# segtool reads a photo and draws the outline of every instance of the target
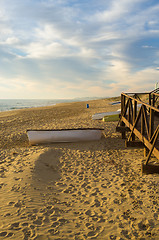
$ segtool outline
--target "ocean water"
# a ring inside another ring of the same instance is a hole
[[[5,111],[9,111],[19,109],[29,108],[36,107],[49,106],[54,105],[58,103],[70,102],[74,100],[62,99],[30,99],[0,99],[0,112]]]
[[[92,97],[94,98],[85,97],[85,98],[67,99],[0,99],[0,112],[5,111],[9,111],[19,109],[29,108],[36,107],[48,106],[55,105],[58,103],[74,102],[79,101],[85,101],[94,99],[98,99],[100,98]]]

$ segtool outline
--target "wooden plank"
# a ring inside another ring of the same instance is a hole
[[[150,113],[149,126],[149,138],[150,140],[153,134],[154,128],[154,113],[153,109],[150,108]]]
[[[141,107],[138,113],[137,112],[137,116],[135,120],[135,121],[132,126],[133,126],[131,130],[131,132],[128,139],[129,142],[132,138],[132,134],[134,134],[133,131],[138,122],[141,115],[141,111],[142,109]]]
[[[143,148],[144,146],[143,142],[139,141],[127,141],[126,139],[125,144],[125,146],[128,147],[134,147]]]
[[[144,109],[143,113],[145,124],[147,136],[149,141],[150,141],[149,132],[148,118],[146,108],[147,107],[143,106],[143,111]]]
[[[121,95],[121,115],[124,115],[124,109],[126,108],[125,103],[126,97],[123,95]],[[122,139],[126,139],[126,135],[124,130],[122,133]],[[120,125],[121,127],[125,127],[125,125],[121,120]]]
[[[146,147],[150,150],[151,150],[152,146],[152,145],[139,131],[135,128],[133,130],[133,126],[133,125],[128,122],[127,119],[126,120],[123,116],[121,120],[131,129],[129,130],[132,130],[132,128],[135,135],[139,138],[139,140],[143,142]],[[158,160],[159,158],[159,151],[154,147],[153,151],[152,152]]]
[[[154,148],[156,142],[159,134],[159,129],[157,132],[156,130],[156,134],[152,143],[152,146],[148,154],[146,164],[147,164],[151,156],[151,154]]]
[[[159,173],[159,165],[155,164],[150,163],[152,164],[146,164],[142,163],[142,173],[148,174]]]
[[[133,124],[134,126],[135,122],[137,115],[137,102],[134,98],[134,104],[133,117]],[[135,139],[135,135],[133,132],[132,135],[131,140],[134,141]]]
[[[138,95],[142,95],[140,94],[145,95],[151,93],[149,92],[145,92],[139,93],[141,92],[137,93],[124,93],[125,94],[130,95],[128,94],[135,95],[133,94]],[[123,93],[122,93],[122,94],[123,94]]]
[[[151,105],[151,93],[149,93],[149,105]]]
[[[159,93],[153,93],[151,94],[159,97]]]
[[[142,101],[136,99],[137,103],[144,105],[149,108],[153,109],[154,111],[159,112],[159,109],[155,108],[156,107],[151,106],[148,104]],[[134,100],[134,98],[124,93],[122,93],[124,97],[125,96],[126,97]]]
[[[142,108],[141,115],[141,132],[142,136],[144,133],[145,125],[143,112],[144,110],[143,104],[141,107]]]
[[[147,156],[149,152],[150,151],[146,148],[148,147],[144,147],[144,157],[148,157]]]

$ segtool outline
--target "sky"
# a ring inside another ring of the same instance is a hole
[[[159,80],[159,0],[41,0],[0,0],[0,99],[16,99],[20,98],[29,99],[56,99],[92,97],[105,97],[118,96],[123,92],[142,92],[154,90],[156,84]]]

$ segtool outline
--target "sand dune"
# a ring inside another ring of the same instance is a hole
[[[97,120],[92,120],[92,115],[98,112],[116,111],[119,106],[111,106],[112,99],[108,100],[101,100],[89,101],[90,108],[86,110],[86,102],[59,104],[57,106],[0,113],[0,126],[1,149],[0,156],[1,160],[0,169],[0,204],[1,208],[0,217],[0,239],[39,239],[37,240],[63,239],[67,240],[72,239],[97,239],[101,240],[114,239],[152,239],[156,240],[159,239],[159,175],[141,175],[141,162],[143,158],[143,149],[125,148],[124,142],[121,138],[120,134],[115,132],[116,122],[108,123]],[[26,134],[26,130],[32,128],[42,129],[56,128],[73,128],[76,127],[100,127],[104,128],[102,140],[98,141],[74,143],[58,143],[35,146],[29,146]]]

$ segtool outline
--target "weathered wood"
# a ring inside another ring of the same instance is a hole
[[[153,93],[151,94],[159,97],[159,93]]]
[[[149,93],[149,105],[151,105],[151,93]]]
[[[124,115],[125,104],[125,100],[126,98],[123,94],[121,97],[121,115]],[[124,130],[122,133],[122,139],[126,139],[126,135]],[[121,127],[125,127],[125,126],[124,122],[121,121],[120,125]]]
[[[152,143],[152,145],[147,157],[146,164],[148,164],[148,162],[152,153],[155,146],[155,144],[159,134],[159,127],[158,130],[157,129],[156,134]],[[159,157],[159,156],[158,155],[158,157]]]
[[[121,94],[131,95],[135,96],[134,95],[138,96],[136,95],[146,95],[150,93],[151,92],[145,92],[131,93],[128,92],[124,93],[122,92]]]
[[[156,135],[159,130],[159,125],[158,125],[153,135],[150,140],[150,144],[151,143],[153,142]]]
[[[142,101],[136,99],[137,103],[139,104],[143,104],[147,107],[150,108],[150,105],[146,103],[145,103]],[[129,98],[134,100],[134,98],[125,94],[126,93],[122,93],[123,96],[128,97],[129,97]],[[154,111],[159,112],[159,109],[154,108],[156,107],[151,106],[151,109],[156,110]]]
[[[134,104],[133,117],[133,124],[134,126],[135,122],[137,115],[137,102],[134,98]],[[134,141],[135,141],[135,135],[132,131],[132,135],[131,140]]]
[[[144,133],[145,125],[143,112],[144,110],[143,105],[140,107],[142,108],[141,115],[141,133],[143,136]]]
[[[138,137],[140,141],[142,141],[149,150],[151,150],[152,144],[142,135],[141,134],[136,128],[133,129],[133,125],[128,122],[127,119],[126,120],[123,116],[122,118],[122,120],[128,127],[129,125],[130,130],[132,130],[132,128],[134,132],[137,137]],[[155,146],[152,152],[155,156],[158,160],[159,158],[159,152],[157,148],[156,150]]]
[[[154,128],[154,113],[153,109],[150,108],[150,113],[149,126],[149,136],[150,140],[153,134]]]
[[[146,108],[143,104],[143,113],[145,125],[147,136],[150,141],[149,133],[149,131],[148,118]]]
[[[123,95],[121,95],[121,113],[122,115],[125,107],[125,101],[126,97]]]
[[[144,146],[143,142],[139,141],[127,141],[126,139],[125,144],[125,146],[128,147],[132,147],[143,148]]]
[[[159,115],[159,110],[156,106],[157,100],[159,97],[159,89],[158,89],[146,94],[149,94],[149,104],[146,103],[141,100],[139,94],[133,94],[129,95],[125,93],[121,93],[121,113],[119,122],[117,126],[116,131],[121,132],[122,134],[122,138],[126,137],[125,133],[130,130],[130,133],[127,141],[125,141],[125,145],[128,147],[144,147],[144,155],[147,159],[146,161],[146,165],[148,165],[150,158],[152,154],[158,159],[159,159],[159,147],[158,143],[159,131],[159,124],[157,128],[156,127],[155,122],[157,118]],[[137,110],[137,104],[142,104],[138,112]],[[137,142],[134,138],[138,138]]]
[[[152,94],[152,106],[155,106],[155,96],[156,95]]]
[[[147,156],[149,152],[150,151],[146,148],[148,147],[144,147],[144,157],[148,157]]]
[[[148,174],[159,173],[159,164],[146,164],[142,163],[142,173]]]
[[[141,115],[141,107],[140,109],[135,120],[135,121],[132,126],[134,127],[131,128],[131,132],[129,136],[128,141],[130,141],[132,136],[132,134],[136,134],[132,131],[134,131],[134,129],[136,126],[138,122]]]

